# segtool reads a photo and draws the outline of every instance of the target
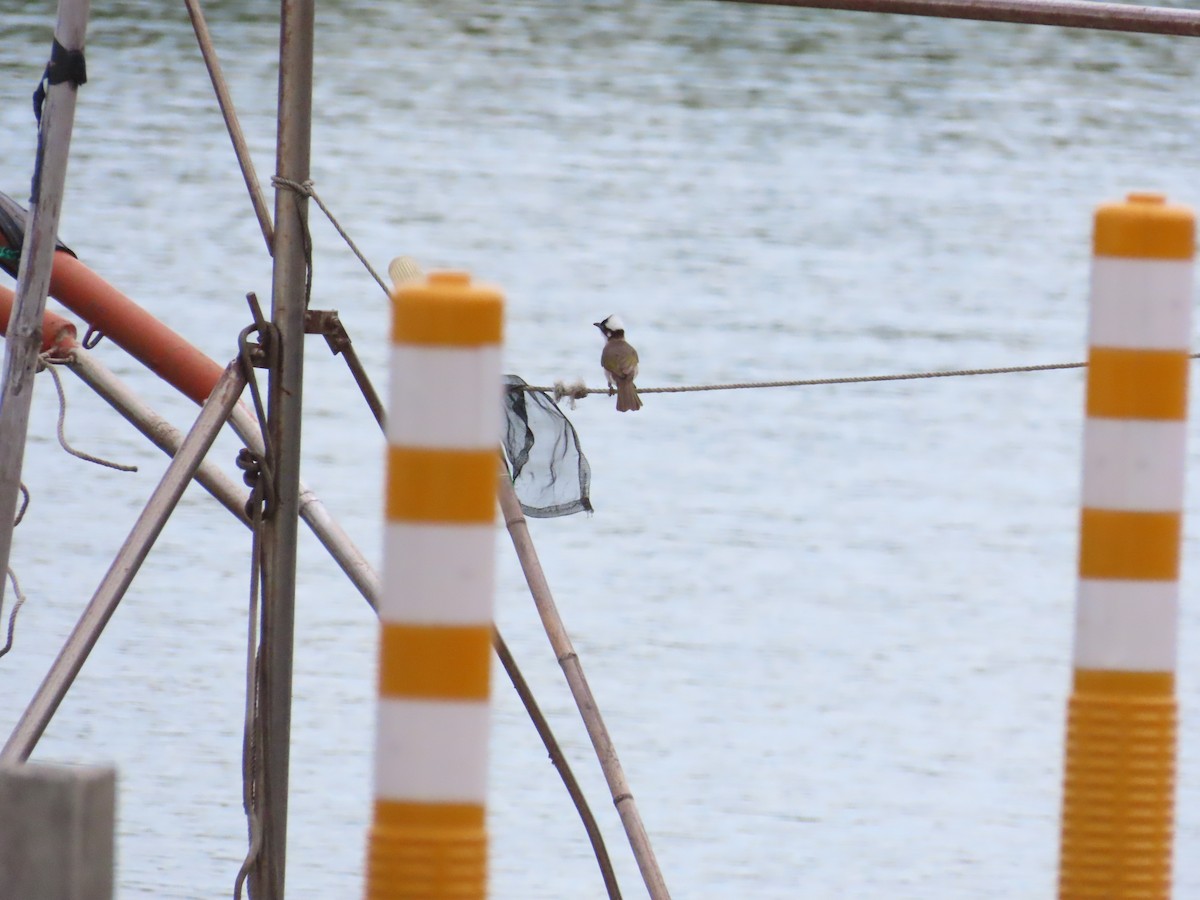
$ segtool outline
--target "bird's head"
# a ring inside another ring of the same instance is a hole
[[[624,328],[623,323],[619,317],[614,314],[597,323],[593,323],[601,332],[606,338],[619,337],[623,337],[624,333]]]

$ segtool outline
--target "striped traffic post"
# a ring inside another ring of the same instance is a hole
[[[379,684],[373,825],[368,838],[366,898],[483,898],[487,893],[485,805],[489,711],[489,678],[494,582],[494,516],[501,403],[500,371],[503,300],[498,291],[473,284],[466,273],[444,272],[394,288],[388,441],[385,553],[380,619]]]
[[[1190,208],[1167,204],[1161,195],[1131,194],[1125,202],[1100,206],[1095,219],[1084,440],[1081,526],[1072,695],[1068,707],[1059,886],[1060,898],[1166,898],[1170,894],[1177,708],[1175,693],[1179,562],[1184,479],[1188,365],[1190,352],[1194,218]]]

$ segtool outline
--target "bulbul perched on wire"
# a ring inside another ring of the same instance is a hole
[[[625,339],[624,325],[617,315],[611,315],[600,322],[594,323],[606,339],[601,358],[601,364],[604,369],[610,390],[615,387],[617,396],[616,405],[617,412],[635,411],[641,408],[642,404],[634,382],[638,372],[638,353]]]

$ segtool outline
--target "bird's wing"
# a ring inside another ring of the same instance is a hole
[[[637,372],[638,357],[634,348],[624,341],[614,341],[606,346],[602,359],[602,365],[616,376],[623,378],[633,378]]]

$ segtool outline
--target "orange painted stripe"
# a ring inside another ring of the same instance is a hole
[[[1189,356],[1187,351],[1144,350],[1106,347],[1091,347],[1089,351],[1086,408],[1088,415],[1094,417],[1163,420],[1182,420],[1186,418]]]
[[[1128,202],[1105,204],[1097,209],[1093,237],[1093,250],[1096,255],[1132,258],[1185,260],[1193,257],[1195,244],[1194,216],[1190,208],[1180,205],[1167,204],[1161,195],[1145,194],[1131,194]]]
[[[1080,578],[1151,580],[1169,581],[1178,579],[1180,551],[1181,514],[1177,512],[1142,512],[1086,508],[1081,509],[1081,534],[1079,564]]]
[[[427,281],[403,285],[393,293],[392,342],[441,346],[473,346],[499,344],[502,338],[503,296],[493,288],[472,284],[466,273],[442,272],[432,274]]]
[[[1166,676],[1159,673],[1086,673],[1076,680],[1096,690],[1075,690],[1069,700],[1064,765],[1058,898],[1065,900],[1116,898],[1123,900],[1159,900],[1170,897],[1178,717],[1176,698],[1162,693]]]
[[[377,799],[374,803],[374,822],[376,827],[391,828],[411,828],[416,827],[482,829],[485,823],[485,811],[483,805],[451,803],[424,803]]]
[[[1154,697],[1173,696],[1175,692],[1175,676],[1173,672],[1151,672],[1117,671],[1090,669],[1076,669],[1074,673],[1073,686],[1075,692],[1093,694]]]
[[[496,450],[458,450],[399,447],[388,448],[388,476],[386,512],[388,520],[453,523],[491,523],[494,519],[497,466]]]
[[[491,626],[420,626],[383,623],[381,629],[379,692],[381,697],[393,697],[447,700],[485,700],[489,698]]]

